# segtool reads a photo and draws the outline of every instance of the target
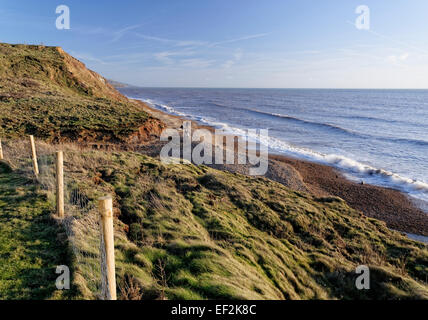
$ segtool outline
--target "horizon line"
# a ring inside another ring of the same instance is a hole
[[[306,87],[217,87],[199,86],[201,87],[195,86],[143,86],[124,83],[119,83],[125,87],[146,88],[169,89],[256,89],[288,90],[428,90],[428,88],[361,88],[345,87],[341,88],[335,87],[328,88]]]

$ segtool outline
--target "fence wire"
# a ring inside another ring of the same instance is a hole
[[[39,175],[35,178],[31,153],[30,140],[2,140],[4,160],[8,162],[14,170],[16,170],[29,179],[35,179],[42,192],[46,193],[48,200],[52,206],[52,212],[56,211],[56,158],[55,151],[64,149],[64,203],[65,217],[62,222],[73,254],[74,282],[86,292],[86,296],[99,299],[108,298],[108,287],[104,245],[100,229],[97,208],[95,201],[90,199],[74,180],[71,174],[66,174],[74,169],[68,159],[67,146],[53,146],[36,140],[36,148],[39,170]]]

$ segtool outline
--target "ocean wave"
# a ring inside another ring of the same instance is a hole
[[[185,114],[176,110],[170,106],[148,99],[139,99],[153,106],[169,113],[185,117],[236,135],[245,136],[252,140],[265,145],[272,151],[323,164],[330,165],[349,174],[351,179],[361,179],[370,184],[394,188],[409,194],[423,201],[428,201],[428,183],[408,178],[387,170],[377,168],[342,155],[332,154],[325,154],[306,148],[298,147],[277,138],[271,137],[263,137],[257,134],[250,133],[244,128],[235,127],[208,117],[201,117]],[[246,109],[245,110],[293,120],[314,125],[323,126],[353,134],[355,134],[346,129],[323,123],[313,122],[285,115],[275,114],[256,110]],[[428,145],[428,141],[407,139],[399,139],[408,142],[426,144]],[[386,138],[382,138],[393,141],[395,139]]]
[[[403,143],[408,143],[413,144],[419,146],[428,146],[428,141],[424,140],[415,139],[401,138],[383,138],[386,140],[394,142]]]
[[[309,125],[324,128],[331,129],[337,131],[339,131],[348,135],[356,136],[366,138],[369,136],[367,135],[347,129],[341,127],[333,124],[326,123],[307,120],[287,115],[276,113],[271,113],[258,110],[251,109],[247,109],[248,111],[259,114],[267,116],[273,117],[290,120],[291,121]]]
[[[194,120],[207,125],[232,133],[232,129],[225,123],[220,122],[216,122],[214,119],[207,117],[192,115],[181,112],[168,105],[150,99],[130,98],[142,101],[148,104],[152,107],[168,113],[186,118],[190,120]]]
[[[249,112],[266,116],[288,120],[308,125],[310,125],[330,129],[342,132],[343,133],[354,136],[358,136],[366,138],[368,136],[351,130],[349,130],[336,125],[325,123],[306,120],[292,116],[275,113],[266,112],[255,109],[246,108],[238,107],[232,107],[215,102],[209,102],[208,105],[212,105],[218,107],[230,110],[233,109],[234,111],[238,110],[246,112]]]
[[[404,125],[402,124],[412,127],[421,127],[425,129],[426,125],[422,123],[418,123],[411,121],[388,119],[370,116],[350,115],[336,115],[336,117],[351,120],[356,120],[371,121],[384,123],[389,124],[393,124]]]
[[[358,132],[353,130],[347,129],[340,126],[328,123],[307,120],[292,116],[276,113],[272,113],[259,110],[255,109],[239,107],[233,107],[216,102],[212,102],[212,101],[207,104],[213,106],[231,110],[231,109],[236,110],[258,114],[271,117],[283,119],[303,124],[321,128],[333,130],[338,132],[344,134],[354,137],[358,137],[364,139],[375,139],[380,141],[404,144],[412,144],[420,146],[428,146],[428,141],[424,140],[417,139],[403,138],[397,138],[387,137],[381,136]],[[394,120],[390,120],[366,116],[357,116],[355,117],[345,117],[348,118],[356,118],[365,120],[378,121],[382,121],[388,123],[400,123],[400,121]]]
[[[350,119],[354,120],[357,119],[367,121],[371,121],[382,122],[390,124],[397,123],[407,123],[403,121],[386,119],[376,117],[368,116],[349,115],[344,115],[342,116],[336,116],[338,117],[346,119]]]
[[[246,136],[250,139],[269,147],[271,151],[319,163],[332,166],[349,174],[348,177],[356,181],[362,180],[367,183],[391,188],[399,190],[413,196],[418,199],[428,202],[428,183],[408,178],[387,170],[377,168],[342,155],[332,154],[325,154],[306,148],[298,147],[277,138],[271,137],[262,137],[258,134],[250,133],[244,128],[239,128],[228,125],[224,123],[214,121],[204,118],[202,122],[207,125],[213,126],[217,128],[221,128],[230,133],[237,135]]]
[[[387,142],[400,143],[406,143],[414,144],[420,146],[428,146],[428,141],[424,140],[417,139],[403,138],[395,138],[379,136],[375,135],[365,134],[351,130],[332,124],[312,121],[306,120],[291,116],[276,113],[272,113],[251,109],[246,110],[256,113],[289,120],[301,123],[319,127],[326,128],[338,131],[342,133],[356,137],[364,138],[375,139]]]
[[[134,98],[130,98],[132,99],[139,100],[144,102],[155,108],[159,109],[162,111],[166,111],[166,112],[171,114],[185,117],[189,117],[190,115],[178,111],[172,107],[168,105],[149,99]]]
[[[393,172],[371,166],[342,155],[332,154],[324,154],[310,149],[298,147],[276,138],[268,137],[266,141],[260,141],[260,143],[267,144],[269,148],[277,152],[316,162],[333,166],[349,174],[356,180],[363,180],[370,184],[394,188],[409,194],[421,200],[428,201],[428,183],[405,177]]]

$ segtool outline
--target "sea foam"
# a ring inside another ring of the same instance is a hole
[[[428,183],[408,178],[393,172],[372,166],[358,161],[342,155],[334,154],[326,154],[315,151],[308,148],[299,147],[275,137],[260,137],[260,135],[248,132],[246,128],[231,126],[223,122],[219,122],[212,118],[192,115],[181,112],[168,105],[149,99],[144,99],[134,98],[147,103],[153,107],[171,114],[181,116],[222,130],[226,133],[233,134],[240,136],[246,136],[250,139],[257,142],[268,146],[271,152],[292,156],[298,158],[332,166],[343,171],[348,179],[355,181],[363,181],[367,183],[396,189],[406,193],[424,202],[428,202]],[[288,118],[288,116],[277,114],[269,114],[273,116]],[[264,112],[256,110],[259,114]],[[255,111],[248,108],[248,111]]]

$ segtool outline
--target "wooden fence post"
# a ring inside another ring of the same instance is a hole
[[[113,215],[112,198],[111,196],[106,196],[98,199],[98,204],[100,216],[101,228],[101,244],[104,245],[105,255],[107,286],[107,297],[104,297],[110,300],[117,300],[116,287],[115,265],[114,242]],[[101,271],[103,268],[101,265]],[[104,252],[100,253],[103,254]]]
[[[34,136],[32,135],[30,135],[30,141],[32,152],[32,156],[34,171],[36,177],[38,177],[39,173],[38,165],[37,160],[36,149],[35,145]]]
[[[63,166],[63,152],[61,151],[57,151],[56,154],[56,196],[57,214],[60,218],[64,218],[64,187]]]
[[[0,137],[0,160],[3,160],[4,159],[3,155],[2,142]]]

